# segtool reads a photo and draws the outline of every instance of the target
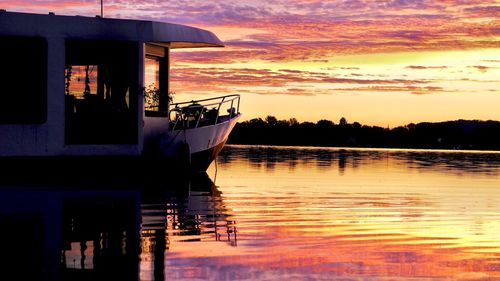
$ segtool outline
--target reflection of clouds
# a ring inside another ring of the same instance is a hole
[[[305,279],[313,277],[318,280],[377,279],[406,280],[414,278],[449,279],[464,275],[473,276],[496,277],[498,273],[496,269],[498,246],[498,208],[496,182],[500,168],[500,153],[482,153],[400,150],[303,147],[240,146],[230,145],[225,148],[229,160],[222,168],[223,173],[238,176],[224,182],[224,190],[230,204],[241,216],[240,226],[243,248],[248,250],[244,256],[236,254],[230,258],[210,257],[206,262],[210,264],[226,264],[216,269],[208,269],[203,277],[219,278],[240,272],[246,276],[270,276],[281,275],[281,279]],[[270,157],[275,164],[273,172],[263,170],[256,171],[247,163],[259,157],[263,168]],[[464,165],[488,164],[492,169],[457,166],[458,162]],[[292,173],[288,168],[289,162],[297,163]],[[174,272],[182,272],[183,266],[177,266]],[[186,265],[194,259],[185,259],[182,264]],[[335,173],[336,169],[344,171],[342,175]],[[328,160],[332,164],[329,168],[325,165]]]
[[[495,258],[485,258],[471,253],[472,248],[466,244],[461,244],[460,239],[445,237],[433,237],[429,235],[409,235],[401,229],[395,229],[393,224],[399,223],[396,210],[407,206],[397,204],[399,198],[392,200],[388,197],[398,194],[382,194],[364,198],[348,197],[342,194],[335,194],[336,201],[329,205],[321,205],[325,213],[320,213],[312,206],[300,216],[300,210],[295,210],[291,206],[286,210],[280,205],[284,198],[255,198],[265,203],[256,206],[254,200],[245,203],[247,207],[239,205],[240,211],[251,212],[255,215],[255,222],[247,215],[248,223],[244,237],[246,251],[244,255],[235,253],[227,258],[215,255],[204,257],[180,257],[169,261],[168,267],[180,280],[194,277],[185,271],[194,265],[198,268],[196,277],[211,280],[224,280],[229,276],[244,276],[249,279],[268,280],[272,276],[280,276],[279,280],[313,276],[319,280],[332,280],[359,277],[389,277],[393,280],[406,280],[412,277],[444,278],[471,271],[469,264],[474,263],[474,272],[496,273],[488,270],[499,260]],[[402,218],[408,225],[408,217],[416,222],[432,219],[432,216],[418,219],[416,215]],[[331,208],[340,203],[345,203],[336,211]],[[323,202],[329,202],[327,198],[318,198]],[[311,203],[308,198],[300,203]],[[347,217],[343,209],[349,210]],[[423,206],[431,207],[423,201]],[[353,201],[359,205],[351,205]]]

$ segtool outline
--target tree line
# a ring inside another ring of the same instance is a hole
[[[337,124],[329,120],[321,120],[315,123],[311,122],[299,122],[294,117],[287,120],[279,120],[273,116],[269,115],[265,119],[257,118],[238,123],[233,130],[227,143],[239,144],[285,145],[294,146],[331,146],[354,147],[401,148],[444,149],[457,149],[500,150],[500,122],[496,121],[466,120],[459,120],[433,123],[425,122],[391,128],[363,125],[357,122],[349,123],[343,116]]]

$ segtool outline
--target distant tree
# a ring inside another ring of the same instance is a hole
[[[276,125],[278,121],[276,117],[274,116],[268,115],[265,119],[266,123],[269,125],[274,126]]]
[[[300,125],[304,127],[314,127],[315,125],[315,124],[311,122],[305,121],[306,122],[302,122]]]
[[[263,119],[259,118],[254,118],[250,120],[247,123],[255,125],[262,125],[266,122]]]
[[[294,117],[287,120],[278,120],[273,116],[269,116],[264,119],[257,118],[238,123],[230,136],[229,143],[252,144],[299,145],[336,146],[377,147],[426,148],[469,149],[490,149],[500,150],[500,122],[496,121],[460,120],[435,123],[426,122],[397,127],[390,129],[377,126],[360,125],[357,121],[349,125],[343,117],[340,122],[340,126],[335,126],[330,120],[321,120],[316,123],[308,122],[299,123]]]
[[[346,118],[342,117],[339,121],[339,125],[342,126],[346,126],[348,124]]]
[[[325,128],[326,127],[331,127],[335,124],[332,121],[323,119],[321,121],[320,119],[317,123],[318,126],[321,127]]]
[[[416,126],[414,123],[409,123],[411,124],[406,125],[407,129],[411,131],[411,130],[415,130]]]
[[[289,127],[290,125],[289,121],[287,120],[279,120],[276,122],[276,126],[283,127]]]

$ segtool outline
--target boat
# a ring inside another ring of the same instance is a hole
[[[21,13],[0,10],[0,36],[2,68],[0,96],[0,161],[12,161],[15,167],[24,169],[28,157],[34,168],[44,164],[45,158],[61,163],[61,169],[74,170],[77,166],[94,170],[120,166],[116,170],[124,173],[123,166],[134,172],[133,163],[157,165],[159,161],[172,167],[180,167],[194,171],[205,171],[224,146],[231,131],[241,116],[239,109],[240,95],[230,95],[186,102],[173,103],[170,94],[170,52],[174,49],[216,47],[224,47],[219,38],[210,31],[183,25],[151,21],[92,17]]]
[[[146,152],[155,155],[160,155],[180,162],[193,171],[206,171],[209,166],[223,148],[233,128],[241,116],[239,109],[240,95],[227,95],[224,96],[192,101],[175,103],[170,105],[169,116],[169,130],[158,137],[153,133],[148,133],[147,136],[153,136],[146,140],[146,147],[153,148],[152,152]]]

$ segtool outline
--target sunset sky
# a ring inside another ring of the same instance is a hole
[[[245,120],[273,115],[280,119],[297,118],[300,122],[327,119],[337,122],[343,116],[350,122],[391,127],[415,122],[463,119],[500,120],[500,0],[390,0],[344,1],[292,0],[201,1],[197,0],[156,1],[149,0],[106,0],[104,4],[104,17],[154,20],[190,25],[214,31],[225,44],[225,48],[173,52],[172,83],[175,101],[222,94],[242,94],[241,109]],[[99,0],[46,0],[40,1],[4,0],[0,8],[10,11],[91,16],[100,14]]]

